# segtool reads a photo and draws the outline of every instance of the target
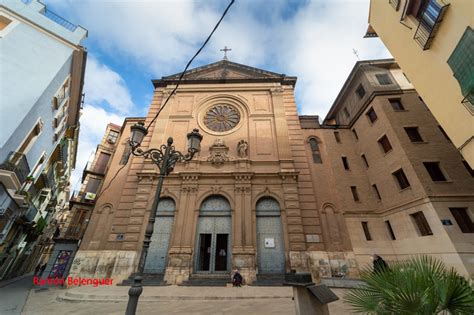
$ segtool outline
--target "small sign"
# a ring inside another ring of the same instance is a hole
[[[85,199],[88,200],[94,200],[96,198],[96,194],[91,192],[86,192]]]
[[[452,221],[449,219],[441,219],[442,224],[445,225],[453,225]]]
[[[274,238],[265,238],[265,248],[275,248],[275,245]]]

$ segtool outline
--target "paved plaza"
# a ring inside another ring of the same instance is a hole
[[[197,287],[166,286],[162,287],[145,287],[139,303],[137,314],[264,314],[295,314],[291,287],[259,287],[245,286],[240,288],[226,287]],[[119,314],[123,314],[126,307],[128,287],[114,286],[104,286],[95,288],[89,286],[75,287],[70,289],[33,287],[31,277],[27,277],[0,288],[1,314]],[[330,314],[346,314],[350,313],[340,300],[330,304]],[[333,290],[341,299],[345,292],[344,288]]]

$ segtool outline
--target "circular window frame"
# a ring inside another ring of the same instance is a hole
[[[239,130],[243,126],[245,114],[241,104],[238,103],[234,100],[230,99],[226,97],[218,97],[211,100],[205,103],[206,104],[200,108],[198,115],[198,124],[201,130],[209,134],[217,136],[222,136],[230,134],[235,132]],[[240,118],[239,122],[232,129],[225,131],[219,132],[221,131],[215,131],[207,127],[205,123],[204,124],[204,119],[207,113],[210,109],[217,105],[224,105],[231,106],[236,109],[239,114]]]

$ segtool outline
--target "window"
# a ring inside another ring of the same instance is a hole
[[[347,108],[344,108],[343,111],[347,119],[348,117],[349,119],[350,115],[348,111]]]
[[[369,119],[371,123],[374,123],[378,118],[373,108],[370,108],[366,114]]]
[[[341,143],[340,135],[339,132],[335,131],[334,134],[335,138],[337,143]]]
[[[403,169],[400,169],[393,173],[392,174],[395,178],[397,181],[400,188],[400,189],[404,189],[410,187],[410,184],[407,178],[404,173]]]
[[[349,170],[350,168],[349,166],[347,157],[342,156],[344,157],[342,157],[342,162],[345,170]]]
[[[374,185],[373,183],[372,187],[375,194],[378,200],[381,200],[382,199],[378,189],[375,183]]]
[[[40,118],[32,129],[23,141],[19,148],[18,147],[17,152],[26,154],[33,145],[42,131],[43,130],[43,126],[44,124],[42,119]]]
[[[389,101],[394,111],[404,111],[405,109],[402,104],[400,99],[390,99]]]
[[[472,76],[474,72],[474,30],[469,26],[468,26],[453,52],[447,62],[451,69],[461,88],[462,95],[465,97],[465,103],[469,104],[469,109],[474,110],[474,86]]]
[[[438,126],[438,127],[441,133],[442,133],[446,140],[448,140],[450,143],[451,141],[449,137],[442,127],[439,125]]]
[[[108,142],[113,144],[116,143],[118,136],[119,133],[116,131],[111,130],[108,135],[107,140]]]
[[[356,140],[360,139],[358,137],[357,131],[354,129],[352,129],[352,132]]]
[[[362,222],[361,222],[365,236],[366,240],[368,241],[372,240],[368,226],[368,222],[364,221]]]
[[[409,215],[413,218],[415,222],[419,232],[422,236],[434,235],[433,234],[429,225],[423,213],[424,212],[419,211]]]
[[[464,160],[462,160],[462,162],[464,166],[471,176],[472,177],[474,177],[474,171],[470,166],[468,162]]]
[[[449,209],[451,213],[454,217],[462,232],[465,233],[474,233],[474,225],[467,211],[467,208],[449,208]]]
[[[415,143],[419,142],[423,142],[423,140],[420,134],[419,135],[418,127],[406,127],[404,128],[411,142]]]
[[[356,186],[351,186],[351,188],[350,186],[353,197],[354,201],[356,201],[356,202],[360,200],[358,195],[357,188]]]
[[[439,162],[423,162],[423,164],[425,167],[430,176],[433,181],[446,181],[446,178],[441,170],[439,166]]]
[[[311,138],[309,141],[311,150],[312,152],[313,162],[318,164],[322,163],[322,161],[319,147],[318,142],[315,138]]]
[[[100,152],[99,156],[94,166],[94,172],[100,174],[105,174],[106,169],[111,155],[103,152]]]
[[[388,85],[392,84],[392,82],[388,74],[377,74],[375,75],[377,79],[377,80],[380,85]]]
[[[356,90],[357,91],[355,91],[359,98],[362,99],[364,96],[366,92],[363,86],[362,85],[361,83]]]
[[[399,7],[400,0],[389,0],[389,4],[396,10],[394,11],[398,11]]]
[[[396,240],[396,238],[393,230],[389,220],[386,220],[385,223],[391,239],[394,240]]]
[[[362,154],[361,157],[365,164],[368,169],[369,165],[366,157],[365,154]]]
[[[439,1],[435,0],[425,0],[419,1],[411,1],[408,12],[416,17],[420,21],[414,35],[414,40],[425,50],[429,49],[433,41],[440,24],[442,21],[447,8],[448,8],[449,4],[443,4]],[[415,3],[412,6],[411,3]]]
[[[120,165],[124,165],[127,164],[129,158],[132,150],[130,144],[127,142],[125,145],[123,153],[121,159],[119,163]]]
[[[7,27],[12,21],[13,20],[8,19],[6,16],[0,15],[0,31],[1,31]]]
[[[387,136],[384,135],[383,137],[378,140],[379,143],[384,153],[386,153],[392,150],[392,147],[387,137]]]

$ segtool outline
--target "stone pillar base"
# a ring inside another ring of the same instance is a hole
[[[175,250],[171,249],[169,253],[167,267],[165,272],[164,279],[167,284],[180,284],[188,280],[191,272],[192,261],[192,257],[191,250]]]
[[[244,279],[244,283],[249,285],[256,281],[256,268],[255,261],[256,263],[255,254],[255,250],[252,248],[234,248],[232,255],[232,271],[237,268]]]

